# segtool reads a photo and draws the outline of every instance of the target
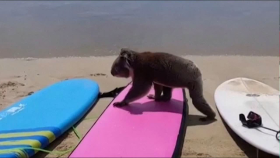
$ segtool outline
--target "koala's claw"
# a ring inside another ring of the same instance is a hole
[[[150,99],[155,99],[155,96],[152,94],[150,94],[146,96]]]
[[[117,102],[113,103],[113,106],[117,107],[121,107],[129,105],[128,104],[124,102]]]

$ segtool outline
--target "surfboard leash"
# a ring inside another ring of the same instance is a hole
[[[100,98],[109,97],[113,97],[113,98],[117,96],[126,86],[122,86],[124,87],[118,87],[111,91],[102,93],[101,94],[100,92],[98,97]]]
[[[256,97],[253,97],[254,99],[260,106],[267,114],[275,124],[277,126],[279,126],[272,117],[273,116],[269,115],[269,113],[259,101]],[[254,94],[252,92],[243,79],[241,77],[241,80],[244,86],[249,92],[250,94]]]
[[[40,148],[30,147],[24,147],[16,148],[1,150],[0,153],[5,152],[16,152],[13,150],[29,150],[27,149],[31,150],[30,149],[32,150],[39,151],[51,154],[56,154],[57,156],[61,156],[74,150],[78,144],[77,145],[71,148],[64,151],[56,151],[54,150],[52,151]],[[80,141],[81,139],[81,137],[77,130],[76,131],[75,127],[72,127],[72,128],[74,132],[78,138]],[[28,157],[28,155],[24,155],[27,157]]]
[[[32,150],[39,151],[51,154],[55,154],[60,157],[61,156],[67,153],[71,152],[76,148],[78,144],[73,147],[69,149],[62,151],[56,151],[54,150],[52,151],[40,148],[32,147],[24,147],[16,148],[1,150],[0,153],[5,152],[16,152],[13,150],[26,150],[30,149]],[[80,142],[81,140],[81,136],[79,132],[78,132],[74,126],[72,127],[73,131],[79,140]],[[87,118],[87,120],[94,119],[92,118]],[[25,156],[28,157],[27,153]]]
[[[247,116],[248,120],[247,121],[244,114],[239,114],[239,119],[241,122],[243,126],[250,128],[255,128],[260,127],[271,131],[276,132],[276,138],[279,142],[280,140],[280,135],[279,137],[280,131],[277,131],[273,129],[266,127],[265,128],[262,124],[262,119],[260,115],[252,111],[250,111]]]

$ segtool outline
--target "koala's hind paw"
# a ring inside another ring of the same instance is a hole
[[[152,94],[150,94],[146,96],[150,99],[153,99],[157,102],[166,102],[170,100],[170,99],[162,96],[158,98],[154,97],[156,96]]]
[[[150,99],[155,99],[155,96],[152,94],[150,94],[146,96]]]

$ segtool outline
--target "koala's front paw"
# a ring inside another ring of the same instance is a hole
[[[150,94],[146,96],[150,99],[154,99],[154,101],[159,102],[163,101],[162,100],[162,98],[160,97],[155,97],[155,95],[151,94]]]
[[[117,102],[113,103],[113,106],[117,107],[121,107],[129,105],[128,104],[124,102]]]

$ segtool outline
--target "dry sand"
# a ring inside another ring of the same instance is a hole
[[[0,59],[0,110],[8,106],[26,96],[48,85],[64,79],[82,77],[91,79],[97,81],[100,85],[100,90],[103,92],[113,90],[114,88],[126,85],[131,80],[115,78],[110,75],[110,66],[115,57],[87,57],[85,58],[73,57],[67,58],[33,59]],[[204,86],[204,92],[206,99],[210,102],[212,106],[217,112],[213,96],[215,89],[219,84],[228,79],[242,76],[259,80],[277,89],[279,82],[279,57],[269,57],[219,56],[209,56],[205,57],[193,56],[188,56],[188,58],[193,60],[200,68],[203,74]],[[226,126],[221,120],[218,114],[217,121],[207,124],[202,124],[198,121],[198,117],[202,116],[193,106],[188,96],[189,101],[190,115],[185,140],[182,157],[256,157],[256,150],[233,133]],[[103,98],[97,103],[96,107],[91,110],[86,117],[94,119],[82,121],[77,127],[77,130],[83,135],[87,132],[92,125],[113,98]],[[58,150],[62,151],[71,148],[77,144],[79,141],[71,129],[69,133],[65,134],[60,138],[50,145],[47,149],[52,150]],[[55,154],[38,153],[35,157],[55,157]],[[260,152],[260,156],[273,157],[270,155]],[[68,157],[67,153],[61,157]]]

